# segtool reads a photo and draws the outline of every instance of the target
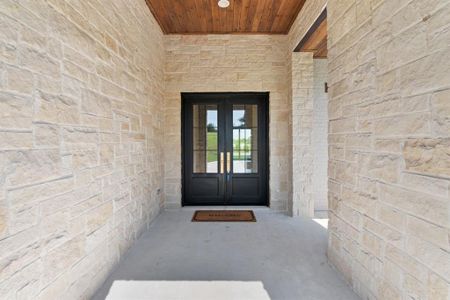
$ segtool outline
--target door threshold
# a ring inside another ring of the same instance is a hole
[[[261,211],[261,212],[268,211],[266,212],[272,211],[269,207],[265,206],[185,206],[180,209],[186,211],[205,210],[248,210]]]

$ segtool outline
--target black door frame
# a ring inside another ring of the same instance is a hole
[[[263,107],[265,119],[263,121],[265,133],[264,140],[266,161],[259,164],[264,166],[265,170],[263,177],[266,183],[264,188],[266,203],[264,204],[254,206],[270,206],[269,188],[270,168],[269,157],[270,159],[269,134],[269,110],[270,92],[195,92],[181,92],[181,144],[182,147],[181,152],[181,164],[182,186],[182,206],[198,206],[198,204],[190,204],[185,201],[186,197],[185,159],[187,159],[186,154],[185,123],[186,119],[185,114],[187,98],[189,97],[198,96],[202,98],[207,97],[222,96],[220,97],[233,96],[241,96],[252,95],[264,97],[264,105]],[[226,204],[203,204],[207,206],[222,206]],[[247,204],[233,204],[233,206],[244,206]]]

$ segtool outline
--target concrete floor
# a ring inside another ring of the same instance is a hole
[[[290,217],[264,209],[255,209],[257,223],[192,223],[191,219],[193,212],[192,208],[163,212],[128,252],[124,258],[93,298],[94,300],[105,299],[114,280],[219,281],[261,281],[272,299],[334,299],[358,299],[335,270],[328,265],[326,257],[327,239],[326,229],[314,221]]]

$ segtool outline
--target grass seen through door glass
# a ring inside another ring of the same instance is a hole
[[[208,132],[207,135],[207,146],[208,144],[207,161],[209,162],[213,162],[218,161],[217,152],[217,132]]]

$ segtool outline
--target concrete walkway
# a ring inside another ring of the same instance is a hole
[[[116,269],[92,299],[105,299],[114,280],[179,281],[243,281],[262,282],[271,299],[322,299],[344,300],[358,299],[337,273],[327,263],[326,255],[327,239],[326,229],[314,221],[288,217],[282,214],[274,213],[267,209],[255,209],[257,223],[190,223],[193,212],[190,208],[180,210],[163,212],[130,250]]]

